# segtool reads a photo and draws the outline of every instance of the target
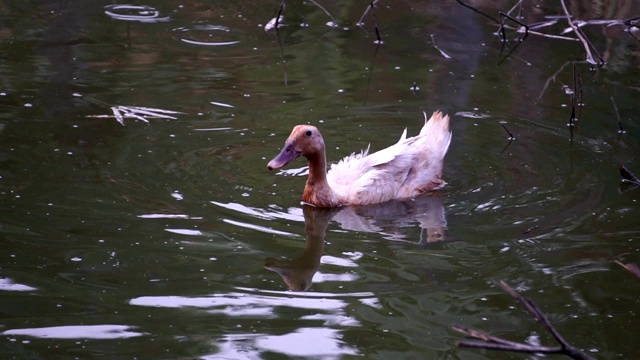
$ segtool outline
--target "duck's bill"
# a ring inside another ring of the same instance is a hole
[[[296,159],[299,155],[289,146],[285,146],[281,152],[274,158],[268,163],[267,168],[270,170],[275,170],[280,169],[284,167],[292,161]]]

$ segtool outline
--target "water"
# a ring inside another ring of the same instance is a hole
[[[638,131],[638,42],[618,27],[588,26],[584,30],[609,65],[592,73],[584,62],[576,63],[585,107],[579,107],[573,137],[568,126],[572,105],[566,89],[573,89],[573,60],[586,58],[581,44],[531,35],[505,60],[491,21],[457,4],[381,3],[374,9],[383,43],[378,46],[370,12],[361,28],[356,26],[368,3],[322,2],[339,26],[326,26],[332,19],[311,3],[287,3],[279,38],[263,27],[279,12],[276,2],[154,3],[146,7],[77,2],[28,3],[9,1],[1,5],[0,96],[0,244],[1,358],[108,358],[112,359],[239,358],[524,358],[520,355],[457,348],[455,342],[465,337],[450,328],[457,323],[516,341],[538,341],[552,346],[554,340],[512,299],[494,284],[502,280],[535,301],[570,343],[599,358],[634,358],[640,351],[634,341],[638,320],[640,281],[613,261],[638,262],[638,189],[620,187],[619,163],[640,174]],[[414,135],[422,126],[422,113],[439,109],[452,115],[453,140],[445,164],[446,189],[431,197],[336,213],[303,208],[304,162],[297,160],[283,173],[268,172],[266,162],[276,155],[294,124],[311,123],[323,130],[330,162],[370,145],[373,151],[395,143],[405,127]],[[112,115],[111,106],[145,107],[175,111],[177,119],[123,120],[91,116]],[[637,17],[638,1],[627,1],[615,7],[569,8],[580,19]],[[530,24],[563,12],[558,5],[525,5],[523,22]],[[480,9],[492,15],[513,5],[493,3]],[[558,35],[566,25],[560,24],[537,30]],[[618,114],[626,133],[618,133]],[[502,122],[516,139],[510,142]]]

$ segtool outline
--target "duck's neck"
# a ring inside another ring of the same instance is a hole
[[[340,206],[335,194],[327,182],[326,159],[326,155],[324,151],[306,155],[309,167],[309,174],[303,194],[303,201],[319,207],[335,207]]]

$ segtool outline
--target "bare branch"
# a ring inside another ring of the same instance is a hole
[[[373,9],[376,4],[379,0],[374,0],[367,6],[363,14],[359,20],[358,19],[357,25],[362,25],[365,17],[370,10]]]
[[[593,358],[570,345],[566,341],[553,326],[547,318],[537,306],[529,299],[524,297],[517,292],[503,281],[497,283],[503,290],[516,299],[527,309],[546,330],[550,332],[560,345],[553,347],[514,342],[487,334],[487,333],[457,325],[452,326],[453,330],[483,341],[471,340],[461,340],[456,344],[459,346],[526,353],[563,354],[578,360],[594,360]]]
[[[561,0],[561,4],[566,16],[567,21],[569,25],[580,40],[583,44],[587,57],[586,59],[588,63],[595,65],[599,65],[599,62],[596,62],[591,52],[591,48],[588,42],[579,29],[574,23],[569,12],[568,11],[564,0]]]
[[[621,175],[623,179],[621,180],[624,182],[630,183],[637,186],[640,186],[640,179],[634,174],[630,171],[622,164],[620,164],[619,170]]]
[[[330,18],[332,22],[332,26],[330,27],[334,27],[338,26],[338,25],[334,17],[322,6],[314,0],[308,0],[312,3],[325,12],[326,15]]]

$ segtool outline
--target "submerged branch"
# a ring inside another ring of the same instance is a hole
[[[562,354],[578,360],[592,360],[595,359],[572,346],[563,338],[533,301],[521,295],[503,281],[497,283],[505,292],[509,294],[521,303],[534,317],[556,340],[561,345],[553,347],[514,342],[487,334],[483,332],[458,325],[453,325],[453,329],[468,336],[481,340],[462,340],[457,343],[458,346],[517,352],[526,353],[557,354]]]

